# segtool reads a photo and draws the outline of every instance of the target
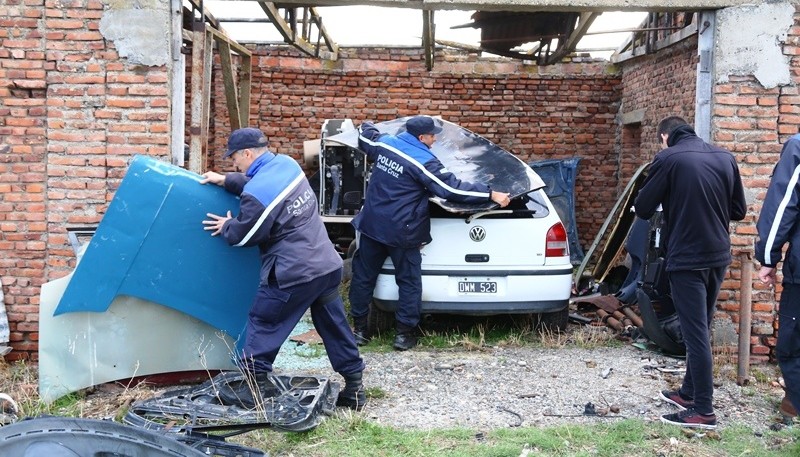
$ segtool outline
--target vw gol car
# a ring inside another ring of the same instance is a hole
[[[433,241],[422,248],[422,312],[479,315],[504,314],[537,314],[539,324],[556,331],[565,330],[568,318],[568,304],[572,287],[572,267],[569,256],[566,231],[552,205],[542,190],[536,190],[514,199],[505,210],[487,211],[465,216],[448,212],[435,204],[431,204],[431,233]],[[398,294],[391,259],[387,259],[377,280],[370,317],[370,331],[383,331],[390,327],[397,304]]]
[[[531,168],[515,156],[476,134],[450,122],[438,120],[443,128],[431,150],[445,166],[461,180],[486,183],[496,190],[508,192],[514,197],[508,207],[501,209],[493,202],[477,205],[449,202],[433,197],[430,204],[432,242],[422,247],[422,314],[443,313],[477,315],[511,314],[536,315],[540,325],[558,331],[565,329],[568,318],[568,304],[572,288],[572,266],[569,253],[567,233],[554,207],[543,190],[544,183]],[[398,291],[391,259],[387,258],[377,281],[369,317],[369,331],[374,333],[390,329],[398,302]],[[353,131],[327,138],[325,143],[357,147],[357,134]],[[406,118],[376,124],[383,133],[397,134],[403,130]]]

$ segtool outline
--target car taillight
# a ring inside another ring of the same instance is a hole
[[[559,222],[552,226],[548,231],[546,237],[546,244],[545,257],[559,257],[568,256],[569,254],[566,231],[562,223]]]

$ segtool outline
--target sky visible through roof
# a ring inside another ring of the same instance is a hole
[[[317,7],[330,37],[340,46],[369,45],[386,45],[417,46],[421,45],[422,25],[422,12],[416,9],[367,6]],[[476,46],[480,43],[480,30],[471,28],[452,29],[451,27],[471,23],[471,11],[447,11],[441,10],[434,13],[436,39],[451,41]],[[240,42],[282,42],[282,38],[273,25],[268,23],[224,23],[223,28],[229,36]],[[217,19],[252,17],[266,17],[256,1],[222,1],[206,0],[205,5]],[[646,16],[646,12],[605,12],[594,21],[588,32],[627,29],[639,26]],[[630,32],[584,36],[578,45],[578,49],[617,48],[630,36]],[[593,57],[609,58],[613,51],[591,51]]]

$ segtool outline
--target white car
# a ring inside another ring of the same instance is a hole
[[[477,315],[512,314],[539,315],[539,323],[553,330],[563,330],[567,324],[573,272],[569,251],[568,234],[555,208],[543,190],[545,184],[532,168],[517,157],[478,135],[450,122],[439,120],[443,129],[430,149],[447,169],[463,181],[483,183],[517,196],[508,207],[500,209],[492,202],[469,204],[450,202],[434,196],[429,204],[432,242],[422,248],[422,314],[441,313]],[[351,258],[357,244],[349,241],[353,237],[343,236],[341,220],[349,222],[361,202],[369,175],[365,161],[358,161],[358,134],[351,121],[328,121],[323,128],[323,144],[320,162],[325,183],[320,192],[321,213],[329,229],[329,235],[337,246],[349,246],[346,256]],[[377,281],[368,323],[370,334],[388,330],[392,325],[399,295],[391,259],[387,257]],[[407,117],[375,125],[383,132],[393,134],[403,130]],[[351,161],[353,166],[339,167]],[[354,209],[353,213],[347,213],[346,208]]]
[[[476,315],[509,314],[538,314],[540,325],[556,331],[564,330],[568,320],[568,305],[572,289],[572,272],[566,231],[555,209],[543,190],[536,190],[515,199],[507,208],[468,215],[449,213],[431,202],[431,233],[433,241],[422,248],[422,314],[441,313]],[[393,320],[393,313],[397,306],[398,291],[391,259],[387,259],[377,280],[369,322],[370,332],[388,330]]]

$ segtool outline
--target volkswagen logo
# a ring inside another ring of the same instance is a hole
[[[486,232],[484,228],[480,226],[476,226],[472,228],[471,228],[469,232],[469,235],[472,240],[476,242],[480,242],[480,241],[484,240],[485,236],[486,236]]]

